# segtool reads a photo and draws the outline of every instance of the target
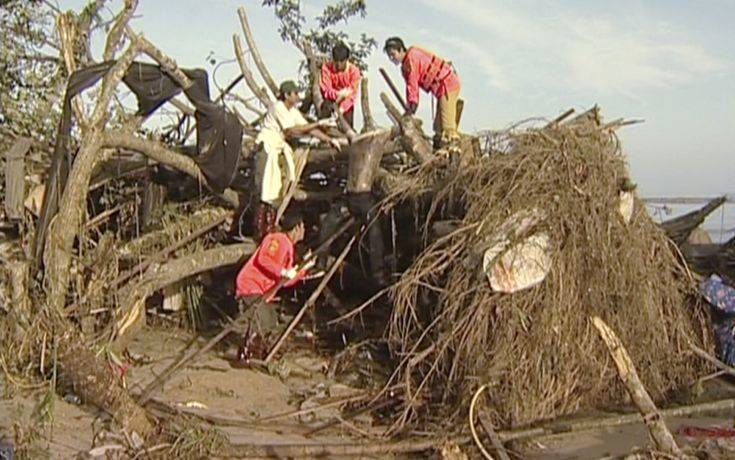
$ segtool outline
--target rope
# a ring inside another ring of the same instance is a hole
[[[475,393],[472,398],[469,410],[469,425],[473,439],[478,448],[481,452],[486,460],[493,460],[493,458],[486,449],[481,441],[478,436],[474,424],[475,414],[474,412],[477,401],[482,393],[488,388],[486,384],[480,387]]]

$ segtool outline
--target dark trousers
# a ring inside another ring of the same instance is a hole
[[[380,217],[375,215],[372,209],[377,202],[370,192],[362,193],[348,194],[346,198],[348,211],[361,225],[370,225],[367,234],[367,243],[361,240],[359,246],[361,259],[365,249],[368,253],[369,271],[375,280],[381,282],[385,279],[384,256],[384,243]],[[340,223],[346,216],[342,211],[344,203],[338,200],[332,206],[322,222],[320,233],[320,241],[325,241],[336,231]],[[323,266],[326,261],[326,256],[321,256],[320,262]]]

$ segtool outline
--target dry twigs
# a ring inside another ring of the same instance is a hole
[[[638,203],[627,225],[619,212],[620,182],[629,176],[614,130],[599,129],[599,113],[586,113],[568,121],[539,128],[501,133],[494,143],[505,148],[487,157],[472,157],[418,167],[391,190],[388,200],[415,199],[426,232],[438,219],[457,222],[457,229],[427,245],[390,292],[395,304],[388,332],[393,355],[403,357],[391,381],[409,382],[403,410],[397,415],[393,431],[418,420],[428,406],[433,417],[444,420],[466,412],[470,382],[477,378],[497,384],[487,412],[494,426],[523,425],[621,401],[623,389],[613,384],[617,375],[605,364],[609,358],[596,346],[597,336],[587,317],[599,315],[620,333],[634,355],[647,357],[640,376],[655,401],[694,379],[705,366],[685,350],[687,342],[710,348],[705,310],[686,303],[694,287],[663,233]],[[549,235],[552,266],[545,280],[534,287],[509,295],[492,292],[482,268],[483,252],[493,244],[496,232],[515,216],[538,211],[544,217],[519,238],[540,233]]]

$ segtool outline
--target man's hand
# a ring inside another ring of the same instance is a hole
[[[288,269],[283,269],[281,273],[281,276],[290,280],[292,280],[296,277],[298,273],[294,267],[292,267]]]
[[[348,97],[352,94],[352,89],[350,88],[344,88],[337,92],[337,100],[340,101]]]
[[[309,260],[303,264],[302,270],[308,270],[314,267],[316,260],[314,259]]]
[[[409,103],[405,113],[407,115],[414,115],[416,112],[418,105],[417,103]]]

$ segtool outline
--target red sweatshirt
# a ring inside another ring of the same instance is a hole
[[[341,101],[340,108],[343,113],[347,113],[354,108],[357,93],[361,77],[361,73],[358,67],[352,63],[348,62],[345,70],[340,72],[336,69],[333,61],[328,61],[323,64],[321,70],[321,75],[320,88],[323,96],[326,100],[333,101],[337,100],[339,91],[345,88],[352,88],[352,94]]]
[[[406,84],[406,98],[408,104],[418,104],[419,98],[419,87],[425,91],[433,93],[438,99],[447,93],[460,89],[460,81],[458,76],[447,62],[429,51],[412,45],[408,50],[402,64],[402,71]]]
[[[265,236],[257,250],[250,258],[240,271],[236,279],[236,296],[240,297],[252,295],[263,295],[276,285],[284,275],[284,271],[292,268],[294,260],[294,245],[286,233],[271,233]],[[285,288],[291,286],[302,279],[306,273],[306,270],[302,270],[291,280],[284,284]],[[274,291],[271,297],[276,295]]]

